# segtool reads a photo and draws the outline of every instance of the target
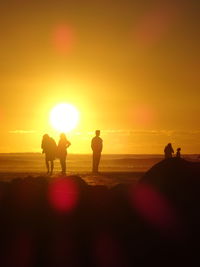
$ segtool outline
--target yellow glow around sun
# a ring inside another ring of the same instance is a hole
[[[53,128],[59,131],[60,132],[69,132],[75,128],[76,128],[77,125],[79,121],[79,113],[78,111],[73,105],[65,103],[62,103],[57,105],[51,110],[50,115],[50,122]]]

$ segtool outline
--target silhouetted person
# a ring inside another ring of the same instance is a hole
[[[71,144],[67,139],[65,134],[63,133],[61,133],[60,136],[60,138],[57,149],[57,155],[60,160],[61,167],[62,171],[62,174],[66,174],[66,161],[67,153],[67,149]]]
[[[93,165],[92,170],[94,173],[98,173],[98,168],[100,160],[102,150],[103,146],[103,140],[99,137],[100,135],[100,130],[96,130],[96,133],[95,131],[96,136],[92,139],[91,143],[91,147],[93,151]]]
[[[172,158],[172,153],[173,155],[174,151],[170,142],[165,148],[164,150],[165,156],[166,159],[171,158]]]
[[[49,170],[51,175],[53,172],[54,166],[54,162],[56,155],[56,149],[57,147],[55,142],[53,138],[49,137],[48,133],[43,136],[41,147],[44,150],[41,152],[45,154],[45,161],[47,170],[47,174],[49,174]],[[51,170],[50,167],[50,162],[51,164]]]
[[[176,157],[179,158],[181,157],[181,151],[180,153],[181,149],[182,148],[177,148]]]

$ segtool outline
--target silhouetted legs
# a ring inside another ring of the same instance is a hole
[[[46,162],[47,174],[49,174],[49,170],[51,175],[53,172],[54,167],[54,163],[53,160],[48,160],[46,157],[45,162]],[[50,169],[51,166],[51,171]]]
[[[49,161],[46,159],[45,159],[47,171],[47,175],[49,172]]]
[[[101,155],[101,153],[93,153],[93,166],[92,170],[94,173],[98,173],[98,169]]]
[[[60,162],[63,175],[64,174],[66,174],[66,156],[65,156],[61,158],[60,157]]]
[[[54,161],[53,160],[49,162],[51,162],[51,170],[50,174],[52,175],[54,167]]]

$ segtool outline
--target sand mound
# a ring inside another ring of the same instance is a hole
[[[155,165],[147,172],[145,174],[139,181],[139,183],[143,183],[148,184],[152,186],[158,190],[172,196],[179,198],[187,198],[189,201],[190,197],[194,202],[193,197],[195,194],[197,198],[200,197],[200,163],[193,163],[180,158],[170,158],[172,159],[167,159],[160,162]]]
[[[199,238],[199,233],[200,215],[199,211],[200,197],[200,163],[195,163],[189,162],[183,159],[174,158],[170,159],[164,160],[155,165],[140,179],[139,184],[149,186],[154,190],[163,196],[173,208],[180,218],[182,225],[184,225],[186,231],[188,235],[193,235]]]
[[[133,266],[177,266],[184,263],[191,264],[191,259],[199,261],[196,251],[200,248],[196,243],[200,238],[199,227],[199,190],[196,186],[200,180],[194,175],[198,174],[199,167],[182,160],[174,159],[158,163],[152,169],[148,171],[137,185],[133,184],[118,185],[110,189],[103,185],[93,186],[89,185],[78,176],[59,177],[55,178],[39,177],[28,177],[24,179],[19,178],[9,182],[0,182],[0,208],[1,218],[0,222],[1,238],[1,252],[0,261],[2,266],[112,266],[126,267]]]

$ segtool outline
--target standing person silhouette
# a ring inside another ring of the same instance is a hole
[[[52,175],[54,167],[54,162],[56,155],[56,147],[57,149],[56,143],[54,139],[48,136],[50,135],[47,134],[43,135],[43,137],[41,147],[43,151],[41,152],[45,154],[45,161],[47,170],[47,174],[49,174],[49,170],[50,171],[50,175]],[[50,170],[50,166],[48,165],[51,165],[51,170]]]
[[[63,133],[61,133],[60,136],[60,138],[57,149],[57,155],[60,160],[61,167],[62,171],[62,174],[66,174],[66,161],[67,153],[67,149],[71,144],[67,139],[65,134]]]
[[[169,144],[166,146],[165,145],[164,154],[165,152],[165,157],[166,159],[174,157],[171,155],[175,152],[174,151],[172,147],[171,143],[167,143]]]
[[[99,137],[100,135],[100,130],[96,130],[95,132],[96,136],[92,139],[91,143],[91,147],[93,151],[93,163],[92,172],[94,173],[98,173],[98,168],[101,156],[101,154],[103,147],[103,140]]]

